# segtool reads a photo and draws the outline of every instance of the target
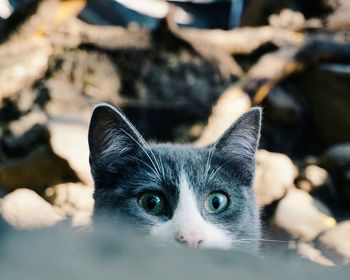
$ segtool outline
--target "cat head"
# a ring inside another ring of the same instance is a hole
[[[140,230],[158,238],[166,243],[182,244],[194,247],[215,248],[239,248],[245,250],[253,250],[257,248],[260,231],[259,215],[252,190],[255,168],[255,155],[259,140],[261,121],[261,110],[257,108],[252,109],[239,118],[216,142],[206,147],[194,147],[189,145],[157,144],[148,145],[136,129],[120,111],[108,105],[100,105],[95,108],[92,116],[89,131],[90,161],[92,174],[95,182],[94,204],[94,219],[103,218],[125,220]]]

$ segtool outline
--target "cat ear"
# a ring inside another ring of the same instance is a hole
[[[109,160],[108,157],[113,157],[113,159],[121,161],[130,154],[133,150],[141,148],[144,145],[145,141],[136,129],[124,115],[118,110],[107,104],[103,104],[97,106],[94,110],[91,119],[89,129],[88,137],[90,152],[90,161],[92,165],[95,165],[102,160],[105,162]]]
[[[228,129],[226,131],[216,143],[216,150],[220,152],[224,157],[232,157],[232,156],[246,160],[254,160],[257,147],[259,143],[261,126],[262,112],[261,108],[256,107],[250,110],[244,114]]]

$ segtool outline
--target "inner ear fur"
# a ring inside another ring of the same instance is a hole
[[[226,130],[219,140],[215,143],[216,149],[222,153],[223,155],[240,157],[244,159],[254,159],[257,147],[259,143],[260,138],[261,126],[262,112],[261,108],[256,107],[251,109],[240,117],[236,122],[231,125],[231,127]]]
[[[136,129],[124,115],[121,111],[107,104],[102,104],[94,108],[90,123],[88,137],[90,152],[90,160],[98,160],[106,154],[112,151],[115,157],[120,156],[143,144],[144,140]]]

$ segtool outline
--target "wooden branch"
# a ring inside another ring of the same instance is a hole
[[[312,65],[324,62],[346,63],[350,63],[350,43],[346,42],[345,38],[341,39],[335,38],[332,36],[325,36],[322,38],[310,38],[308,43],[298,47],[281,49],[273,53],[266,54],[260,58],[256,65],[254,65],[247,75],[245,83],[245,87],[247,91],[253,92],[254,98],[254,104],[260,104],[266,97],[274,86],[291,75],[304,70]]]
[[[54,43],[74,47],[81,45],[92,45],[101,49],[111,51],[125,49],[150,49],[152,45],[150,31],[144,28],[130,28],[126,29],[122,27],[114,26],[98,26],[85,23],[78,19],[74,18],[70,20],[55,33],[51,38]]]

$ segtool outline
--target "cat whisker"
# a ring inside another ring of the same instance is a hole
[[[253,242],[249,241],[235,240],[234,239],[234,244],[238,244],[236,243],[241,244],[250,244]]]
[[[209,150],[209,154],[207,158],[205,170],[204,176],[205,180],[207,179],[208,169],[209,163],[211,152],[211,150]]]
[[[211,163],[215,148],[215,145],[213,145],[209,151],[209,153],[206,164],[205,172],[205,176],[204,177],[206,181],[207,179],[210,168],[211,164],[210,166]]]
[[[136,157],[130,157],[133,159],[140,162],[141,163],[145,165],[149,168],[150,168],[150,169],[154,174],[155,172],[155,174],[160,181],[161,179],[157,174],[156,170],[150,165],[146,162]]]
[[[158,156],[158,157],[162,171],[163,178],[165,178],[165,171],[163,163],[160,156]]]
[[[164,179],[165,177],[165,172],[163,164],[160,158],[158,157],[158,160],[157,160],[157,158],[153,152],[149,145],[142,137],[137,131],[135,128],[135,132],[139,137],[142,143],[147,149],[150,153],[150,157],[151,155],[153,159],[154,160],[157,167],[158,172],[161,173],[162,173]]]
[[[230,162],[230,160],[227,161],[221,165],[215,170],[210,174],[208,181],[211,181],[215,176],[224,166]]]
[[[238,239],[234,241],[255,241],[264,242],[279,243],[287,243],[290,241],[286,240],[281,240],[265,239]]]
[[[159,164],[155,156],[147,142],[146,142],[134,126],[130,123],[128,119],[124,116],[124,120],[135,135],[140,139],[141,143],[135,139],[128,133],[123,129],[121,127],[121,130],[133,140],[143,151],[149,159],[157,172],[157,173],[161,180],[161,177],[160,172],[161,172]],[[162,171],[163,179],[164,177],[164,167]],[[149,152],[149,153],[143,148],[146,147]]]
[[[163,167],[161,171],[161,166],[157,159],[157,158],[146,141],[141,138],[142,140],[142,142],[147,148],[150,153],[150,154],[154,160],[157,167],[158,172],[161,173],[162,173],[162,174],[164,178],[164,169]]]
[[[145,154],[147,156],[154,168],[153,170],[156,174],[159,179],[161,180],[161,176],[158,170],[159,170],[159,165],[155,164],[151,157],[144,147],[133,137],[127,132],[123,129],[121,127],[121,130],[137,144]],[[152,152],[153,156],[154,158],[154,154]]]

